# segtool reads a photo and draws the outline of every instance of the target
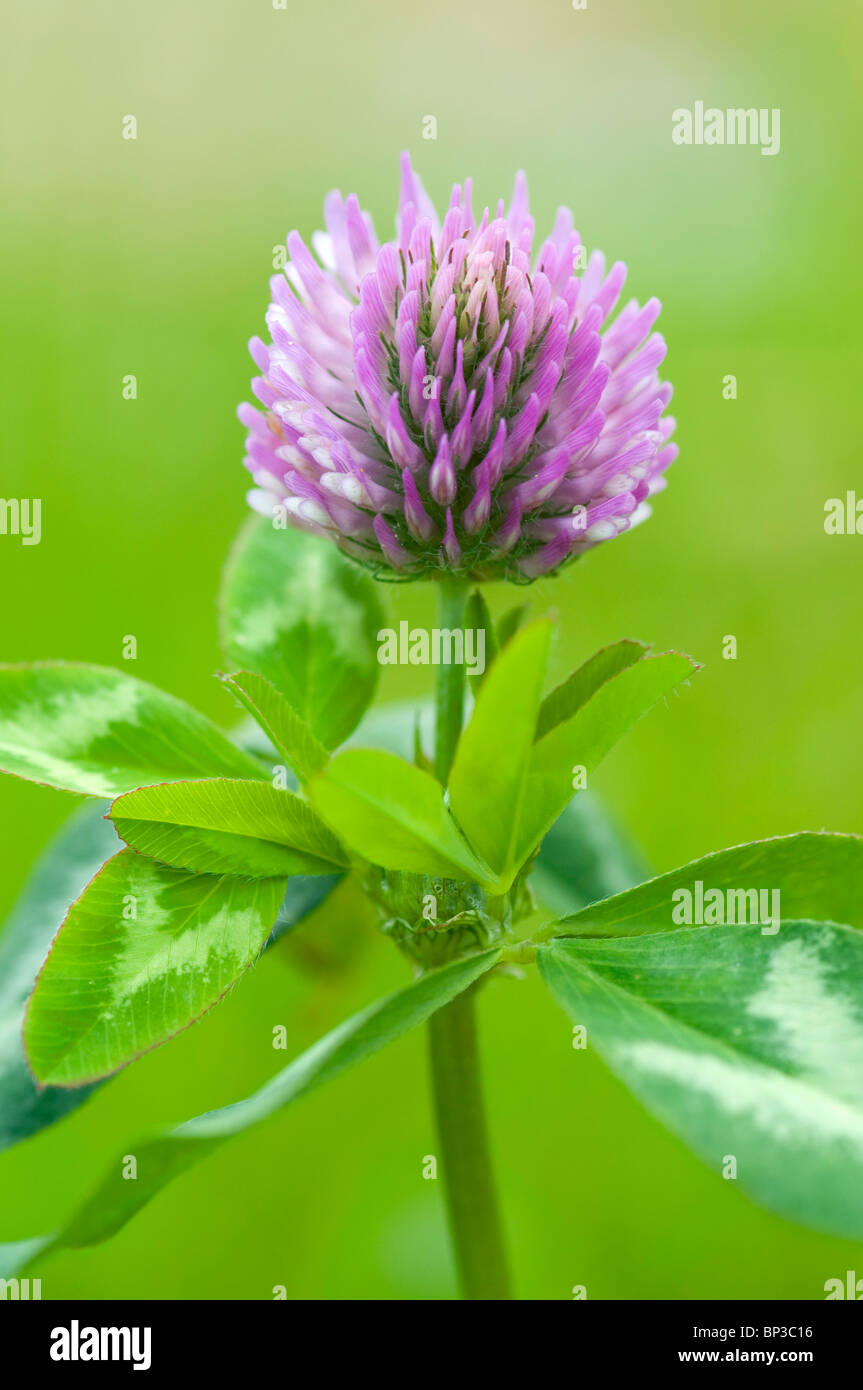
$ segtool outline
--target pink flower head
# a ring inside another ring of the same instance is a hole
[[[560,208],[551,234],[535,252],[524,175],[517,175],[511,207],[474,219],[470,184],[456,185],[442,223],[404,154],[396,239],[380,245],[355,196],[332,192],[325,201],[326,232],[312,237],[313,255],[295,230],[288,236],[286,272],[273,276],[267,322],[271,344],[253,338],[250,350],[261,374],[252,385],[265,414],[246,404],[238,411],[248,433],[246,464],[255,482],[248,498],[254,509],[335,541],[343,551],[370,567],[408,578],[440,570],[478,579],[533,580],[618,534],[648,514],[646,499],[664,486],[663,473],[676,455],[672,418],[664,414],[673,390],[657,373],[666,351],[662,336],[652,331],[661,304],[630,302],[611,320],[627,273],[619,261],[607,272],[599,251],[585,265],[569,211]]]

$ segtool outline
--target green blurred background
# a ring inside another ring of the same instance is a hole
[[[706,664],[693,686],[645,721],[600,771],[596,785],[659,870],[748,838],[812,827],[863,831],[859,744],[862,539],[824,535],[823,504],[860,481],[855,407],[861,378],[859,166],[861,14],[849,4],[737,0],[707,9],[678,1],[592,0],[579,12],[566,0],[441,0],[429,9],[376,0],[272,8],[271,0],[151,0],[147,3],[10,5],[0,70],[4,112],[2,262],[7,324],[2,351],[2,495],[44,499],[41,545],[0,536],[0,659],[56,657],[119,665],[123,635],[138,637],[136,671],[225,721],[233,715],[212,674],[218,667],[214,597],[225,551],[244,515],[241,431],[233,407],[248,394],[247,337],[261,330],[274,248],[292,227],[311,233],[330,187],[356,191],[386,237],[393,227],[399,151],[406,146],[437,202],[472,172],[480,206],[510,192],[514,170],[526,169],[539,231],[566,202],[587,245],[629,262],[631,293],[662,298],[681,454],[650,523],[531,592],[536,608],[561,614],[554,675],[623,634],[683,648]],[[484,994],[482,1025],[491,1118],[519,1297],[565,1299],[582,1283],[591,1298],[821,1298],[825,1279],[863,1268],[863,1247],[818,1236],[760,1212],[648,1118],[594,1057],[571,1051],[569,1023],[531,979],[496,981]],[[434,1152],[422,1038],[414,1035],[176,1182],[107,1246],[56,1257],[42,1272],[44,1297],[269,1298],[280,1283],[292,1298],[451,1298],[454,1287],[439,1183],[422,1181],[422,1156]],[[404,965],[347,896],[305,938],[344,945],[351,962],[341,971],[273,951],[218,1010],[117,1078],[71,1118],[0,1158],[0,1239],[24,1237],[58,1225],[115,1150],[145,1128],[239,1098],[285,1061],[270,1045],[273,1024],[287,1025],[292,1053],[405,976]],[[1,786],[3,911],[73,798],[8,779]],[[781,108],[781,154],[767,159],[754,147],[675,147],[671,111],[693,104]],[[393,594],[394,617],[430,618],[428,594],[414,585]],[[420,693],[420,672],[387,669],[383,697]],[[723,400],[722,378],[737,375],[738,400]],[[726,634],[738,637],[738,660],[721,659]],[[138,400],[120,394],[127,373],[138,376]],[[138,119],[137,141],[120,138],[127,114]],[[437,140],[422,140],[424,116],[437,117]]]

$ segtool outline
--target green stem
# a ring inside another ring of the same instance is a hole
[[[435,701],[436,719],[435,746],[435,774],[442,783],[446,784],[462,726],[465,683],[465,668],[463,663],[452,662],[438,666]],[[439,583],[439,622],[441,629],[457,629],[463,627],[469,583],[452,577],[445,577]]]
[[[475,989],[470,989],[433,1015],[430,1021],[430,1055],[435,1109],[449,1219],[463,1297],[473,1300],[509,1299],[506,1259],[490,1157],[480,1078],[474,1006]],[[463,722],[465,665],[453,662],[438,667],[436,689],[435,774],[446,785]],[[442,629],[463,628],[470,584],[447,576],[439,582],[439,622]]]
[[[475,991],[473,987],[453,1000],[430,1018],[430,1050],[434,1100],[449,1218],[463,1298],[470,1300],[505,1300],[510,1298],[504,1245],[490,1156],[480,1080],[475,1014]]]

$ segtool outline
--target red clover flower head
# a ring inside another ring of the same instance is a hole
[[[618,534],[648,514],[647,498],[664,486],[663,473],[676,455],[673,419],[664,414],[673,390],[657,376],[667,347],[653,327],[661,304],[630,302],[612,319],[627,271],[619,261],[607,273],[601,252],[586,261],[568,209],[559,209],[550,237],[532,254],[533,230],[524,175],[517,175],[511,207],[474,219],[470,181],[455,187],[442,223],[404,154],[396,239],[380,245],[355,196],[332,192],[325,201],[326,232],[313,237],[314,256],[295,230],[288,236],[285,272],[273,276],[267,322],[271,344],[253,338],[250,348],[261,375],[252,384],[265,413],[243,404],[238,414],[249,430],[246,463],[256,484],[248,498],[254,509],[333,540],[346,553],[388,578],[450,573],[480,579],[534,580]]]

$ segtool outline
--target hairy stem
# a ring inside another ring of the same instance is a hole
[[[434,1104],[448,1213],[462,1296],[470,1300],[503,1300],[509,1298],[506,1258],[490,1156],[480,1076],[475,1014],[475,988],[469,989],[433,1015],[428,1028]],[[438,668],[436,692],[435,774],[446,785],[463,721],[465,665],[453,662]],[[446,629],[463,628],[469,585],[450,576],[439,583],[440,625]]]
[[[488,1144],[488,1139],[480,1081],[475,1012],[475,989],[470,988],[432,1016],[430,1023],[430,1050],[434,1100],[450,1226],[463,1298],[470,1300],[505,1300],[510,1298],[504,1244]]]
[[[465,667],[463,663],[452,662],[438,666],[435,703],[435,775],[445,785],[452,763],[456,746],[462,727],[465,684]],[[446,576],[439,583],[439,621],[441,629],[453,630],[463,627],[469,585],[464,581]]]

